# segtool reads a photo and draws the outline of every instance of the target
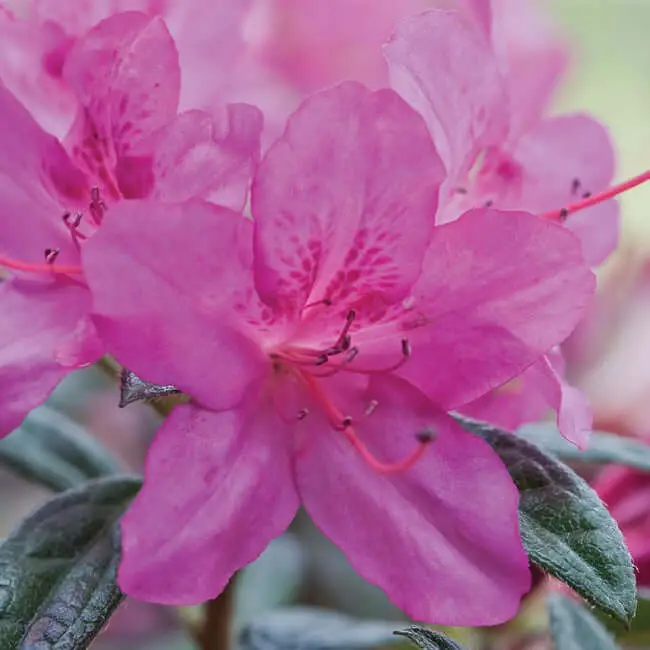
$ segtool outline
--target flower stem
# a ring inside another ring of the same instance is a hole
[[[237,574],[235,574],[221,594],[215,598],[206,602],[204,606],[205,618],[197,639],[202,650],[229,650],[231,640],[234,606],[234,596]]]

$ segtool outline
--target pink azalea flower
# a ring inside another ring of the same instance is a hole
[[[91,364],[104,353],[88,315],[91,300],[79,264],[80,250],[102,224],[108,209],[125,198],[148,197],[158,200],[183,200],[190,197],[227,197],[234,208],[242,209],[251,170],[259,153],[260,113],[248,105],[227,106],[220,122],[197,110],[177,116],[179,73],[174,44],[162,21],[132,12],[117,15],[101,23],[73,46],[63,73],[77,95],[80,107],[74,126],[65,141],[69,156],[59,141],[44,132],[6,88],[0,85],[0,200],[3,236],[0,246],[0,265],[13,275],[0,285],[3,318],[0,327],[0,436],[8,433],[18,426],[27,412],[43,402],[58,383],[70,371]]]
[[[583,263],[578,240],[559,224],[527,214],[474,209],[449,225],[433,225],[444,171],[421,118],[390,90],[371,91],[351,82],[308,98],[291,117],[284,135],[272,146],[259,167],[252,190],[253,222],[234,218],[229,211],[197,201],[166,206],[134,201],[116,205],[109,221],[83,251],[84,266],[94,297],[94,322],[117,359],[149,382],[172,383],[193,397],[193,402],[176,408],[158,432],[148,454],[145,485],[123,519],[123,558],[118,579],[125,592],[141,599],[172,604],[195,604],[218,594],[234,572],[257,557],[271,539],[285,530],[301,502],[321,530],[343,549],[356,570],[414,618],[454,625],[494,624],[512,617],[531,582],[517,524],[517,493],[503,465],[485,442],[463,431],[446,414],[517,376],[572,331],[593,292],[594,277]]]
[[[542,118],[552,86],[550,70],[555,69],[544,56],[539,57],[541,76],[530,71],[538,69],[524,57],[516,58],[517,48],[503,48],[507,35],[520,28],[512,16],[506,19],[516,2],[496,2],[504,12],[491,11],[488,5],[479,2],[492,26],[493,41],[487,40],[485,32],[453,12],[431,11],[403,20],[390,43],[384,47],[393,86],[425,117],[447,168],[448,178],[441,200],[444,207],[439,218],[443,221],[452,220],[469,208],[487,204],[506,209],[521,209],[537,213],[549,211],[588,194],[603,191],[611,181],[614,168],[614,156],[610,139],[604,127],[587,115],[566,115],[550,118]],[[614,250],[618,237],[618,209],[615,202],[609,201],[570,217],[565,224],[581,238],[588,263],[598,265]],[[539,104],[532,105],[532,98],[538,98]]]
[[[594,487],[618,523],[637,570],[637,585],[642,588],[650,588],[650,477],[647,473],[623,467],[610,467],[600,474],[595,483]]]
[[[80,0],[72,3],[55,0],[20,0],[20,14],[9,11],[0,0],[0,35],[3,45],[0,55],[0,78],[28,109],[43,128],[61,139],[66,134],[75,114],[76,100],[74,90],[69,87],[63,73],[68,55],[75,44],[86,32],[103,19],[129,10],[147,13],[148,17],[163,16],[176,43],[183,73],[179,109],[212,109],[226,102],[226,92],[237,79],[229,63],[238,57],[243,46],[242,22],[253,0],[182,0]]]
[[[455,219],[470,207],[485,205],[542,213],[606,188],[612,178],[614,162],[612,147],[605,129],[586,114],[544,118],[543,113],[565,63],[565,52],[552,35],[532,3],[509,0],[465,0],[470,11],[464,16],[453,12],[430,11],[403,21],[385,51],[394,87],[425,117],[448,170],[439,219],[444,222]],[[550,407],[557,412],[560,431],[567,439],[584,448],[593,419],[584,398],[563,379],[559,352],[554,359],[543,359],[513,384],[504,387],[467,409],[470,414],[514,427],[543,415]],[[602,262],[617,245],[619,210],[611,200],[569,216],[564,223],[580,237],[587,260],[594,265]]]

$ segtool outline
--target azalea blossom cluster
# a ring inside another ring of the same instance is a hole
[[[567,55],[526,1],[468,0],[446,10],[386,3],[377,33],[337,32],[340,57],[310,35],[323,33],[317,2],[282,2],[126,0],[72,4],[32,0],[15,10],[0,6],[0,34],[8,46],[0,62],[0,270],[0,434],[7,435],[71,372],[110,356],[145,382],[172,387],[190,397],[166,418],[149,450],[144,485],[124,518],[120,586],[130,596],[164,604],[194,604],[213,597],[289,525],[300,505],[345,553],[356,570],[415,619],[454,625],[491,625],[512,618],[530,585],[528,559],[519,536],[517,491],[504,465],[487,443],[460,428],[449,412],[457,411],[512,428],[556,410],[561,433],[578,446],[586,445],[592,414],[582,394],[564,380],[561,345],[584,317],[596,286],[592,270],[616,248],[619,214],[611,190],[615,156],[605,127],[587,115],[544,116]],[[366,3],[355,0],[339,10],[364,12]],[[526,20],[538,38],[517,38]]]

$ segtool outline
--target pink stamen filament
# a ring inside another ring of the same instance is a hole
[[[331,426],[336,430],[341,432],[370,467],[379,474],[387,475],[399,473],[409,470],[421,459],[431,439],[430,437],[418,437],[418,445],[405,459],[392,463],[388,463],[378,460],[361,440],[356,433],[352,424],[351,418],[344,417],[328,396],[317,379],[310,373],[298,370],[296,374],[306,387],[308,391],[322,410]]]
[[[83,272],[81,266],[75,266],[57,265],[53,263],[36,264],[20,261],[0,254],[0,266],[14,270],[32,273],[60,275],[77,275]]]
[[[650,180],[650,170],[647,171],[620,184],[613,186],[602,192],[588,196],[581,200],[557,210],[552,211],[542,214],[542,218],[557,221],[562,221],[571,214],[588,208],[613,198],[624,192],[634,188]]]

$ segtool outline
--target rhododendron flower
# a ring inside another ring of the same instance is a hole
[[[45,129],[60,138],[66,134],[75,114],[76,100],[74,89],[70,88],[64,74],[67,57],[77,41],[101,20],[129,10],[145,13],[150,19],[159,16],[163,17],[173,36],[179,51],[182,80],[180,100],[180,109],[213,109],[225,102],[227,90],[236,80],[231,63],[239,57],[243,48],[242,25],[252,0],[221,0],[214,2],[203,0],[87,0],[70,3],[57,0],[21,0],[13,11],[0,1],[0,35],[3,45],[0,55],[0,77]]]
[[[650,588],[650,477],[647,473],[625,467],[610,467],[602,472],[595,482],[594,487],[617,522],[624,536],[626,545],[632,556],[636,569],[637,586],[643,588]]]
[[[430,11],[402,21],[393,40],[384,47],[394,87],[425,117],[448,170],[438,217],[442,222],[453,220],[469,208],[484,205],[543,213],[606,188],[613,175],[613,150],[605,129],[587,115],[570,115],[544,119],[543,112],[565,62],[562,47],[552,39],[530,3],[518,3],[511,0],[468,0],[470,14]],[[584,398],[563,379],[559,352],[555,360],[543,359],[517,381],[469,408],[468,413],[514,427],[544,414],[549,407],[557,411],[560,431],[568,440],[585,447],[593,420]],[[612,200],[566,217],[565,224],[580,237],[589,263],[598,265],[616,246],[618,234],[618,207]],[[538,26],[529,32],[537,36],[522,44],[521,24]]]
[[[448,624],[493,624],[512,617],[529,585],[528,563],[518,534],[516,490],[499,458],[482,440],[460,429],[444,411],[460,407],[518,375],[572,331],[593,291],[593,276],[583,262],[577,238],[560,225],[526,214],[477,209],[442,227],[433,225],[444,171],[421,118],[391,90],[371,91],[351,82],[308,98],[291,117],[284,135],[272,146],[259,167],[252,189],[253,222],[235,218],[229,211],[197,201],[165,206],[135,201],[116,205],[110,219],[83,251],[83,262],[94,297],[94,323],[118,360],[148,382],[174,385],[194,398],[167,417],[149,450],[144,486],[123,519],[123,556],[118,578],[123,591],[138,598],[173,604],[194,604],[217,595],[235,571],[258,556],[270,540],[285,530],[301,502],[322,531],[344,550],[355,569],[413,617]]]
[[[0,285],[0,304],[4,315],[0,327],[0,435],[5,435],[18,426],[27,412],[41,403],[68,372],[96,361],[104,350],[88,317],[90,299],[79,263],[80,250],[104,221],[112,206],[125,198],[146,196],[159,200],[183,200],[191,196],[228,198],[234,207],[242,209],[251,168],[259,154],[260,114],[254,107],[236,105],[225,108],[224,121],[236,125],[229,130],[198,110],[176,116],[179,74],[174,44],[162,21],[132,12],[115,16],[100,24],[75,45],[68,58],[64,74],[79,96],[80,108],[73,128],[65,141],[69,156],[59,141],[44,133],[9,91],[0,85],[0,211],[3,235],[0,244],[0,266],[13,275]]]
[[[402,21],[391,42],[384,47],[393,87],[425,117],[449,174],[441,199],[443,208],[438,218],[444,221],[452,220],[469,208],[489,204],[495,207],[543,213],[607,187],[613,177],[614,157],[609,135],[599,123],[587,115],[565,115],[549,118],[542,118],[551,85],[547,75],[521,74],[521,65],[506,65],[506,54],[499,55],[499,44],[510,31],[520,29],[518,24],[510,25],[504,16],[484,5],[488,21],[501,25],[493,45],[484,31],[458,13],[432,10]],[[618,237],[618,209],[615,202],[609,201],[569,217],[565,224],[581,238],[587,262],[597,266],[614,250]],[[497,3],[508,14],[514,2]],[[539,106],[530,105],[531,97],[539,97]],[[540,87],[536,90],[529,86],[536,80]]]

